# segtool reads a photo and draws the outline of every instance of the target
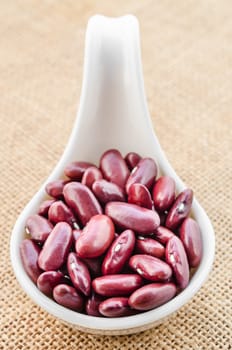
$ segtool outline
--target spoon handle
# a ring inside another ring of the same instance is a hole
[[[155,143],[152,124],[150,119],[145,96],[140,50],[139,26],[136,17],[129,15],[113,18],[96,15],[89,20],[87,29],[85,45],[84,70],[83,82],[78,115],[68,146],[77,160],[79,155],[89,161],[96,160],[108,148],[119,148],[123,154],[132,150],[148,156],[154,154],[150,146]],[[72,152],[74,147],[77,152]]]

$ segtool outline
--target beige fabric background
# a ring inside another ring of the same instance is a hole
[[[0,221],[1,233],[0,313],[1,319],[0,348],[17,350],[74,349],[187,349],[232,349],[232,221],[231,217],[232,149],[232,2],[214,0],[196,1],[191,0],[135,1],[131,0],[101,1],[50,0],[42,1],[2,1],[0,3],[0,112],[1,192]],[[181,309],[177,315],[158,327],[139,334],[113,337],[93,336],[76,331],[43,312],[23,292],[14,278],[9,258],[9,241],[13,225],[19,213],[50,173],[60,156],[68,139],[75,117],[79,99],[82,78],[84,35],[88,18],[96,13],[116,16],[132,12],[138,17],[141,27],[143,65],[146,90],[154,127],[169,159],[184,181],[195,190],[195,194],[212,219],[216,235],[216,256],[213,270],[207,282],[190,303]]]

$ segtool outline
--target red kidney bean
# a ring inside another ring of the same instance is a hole
[[[165,225],[166,220],[167,216],[167,211],[163,212],[159,212],[160,221],[160,225],[162,226]]]
[[[81,183],[87,186],[87,187],[92,188],[92,185],[95,181],[100,180],[104,177],[103,176],[99,168],[95,167],[96,166],[92,166],[88,168],[87,168],[84,173],[82,179]]]
[[[137,253],[142,254],[146,254],[159,258],[163,258],[165,254],[165,250],[164,246],[152,238],[140,236],[138,236],[136,240],[135,248]]]
[[[189,214],[190,213],[193,197],[193,191],[190,189],[186,189],[180,193],[175,200],[168,213],[167,219],[165,224],[168,229],[174,230],[178,227]]]
[[[135,236],[133,231],[131,230],[127,230],[123,232],[116,238],[107,252],[102,264],[102,271],[103,275],[114,274],[116,274],[120,272],[131,255],[133,251],[135,243]]]
[[[162,244],[166,245],[169,239],[176,235],[171,231],[165,227],[161,226],[160,226],[155,230],[154,234],[155,238],[156,239]]]
[[[102,209],[98,201],[94,195],[88,187],[80,183],[75,182],[71,182],[65,186],[63,191],[65,200],[67,204],[73,211],[83,225],[86,225],[89,220],[90,220],[92,216],[102,213]]]
[[[130,170],[132,170],[135,166],[136,168],[136,166],[141,159],[141,156],[138,154],[134,152],[130,152],[125,156],[125,160]]]
[[[83,175],[87,168],[94,166],[92,163],[81,161],[75,161],[70,163],[65,167],[64,172],[64,174],[72,180],[81,181]]]
[[[137,165],[132,171],[126,183],[126,192],[128,193],[130,186],[135,183],[139,183],[144,185],[149,189],[151,188],[154,182],[157,175],[157,166],[154,160],[150,158],[142,158]]]
[[[82,311],[84,304],[84,300],[82,296],[76,291],[76,289],[71,286],[64,284],[58,284],[53,290],[53,297],[57,303],[67,308],[80,312]]]
[[[62,221],[66,222],[72,226],[74,226],[74,223],[76,223],[76,219],[70,208],[62,201],[55,201],[50,207],[48,213],[48,219],[54,224],[55,224]]]
[[[181,241],[177,236],[174,236],[168,240],[166,247],[166,259],[167,263],[169,263],[173,270],[176,281],[180,288],[183,289],[188,285],[189,279],[189,267],[187,258],[185,250],[183,245]]]
[[[148,209],[152,209],[153,205],[151,195],[147,187],[139,183],[134,183],[129,187],[128,194],[128,203],[136,204],[136,205],[147,208]]]
[[[108,202],[113,201],[125,201],[125,196],[123,191],[121,187],[114,183],[102,179],[102,180],[95,181],[92,186],[92,190],[95,195],[99,201],[100,203],[105,204]]]
[[[76,242],[75,248],[78,256],[82,258],[92,258],[97,257],[103,254],[107,249],[110,245],[114,238],[114,226],[112,221],[107,215],[99,214],[101,215],[96,215],[92,217],[86,226],[85,226],[81,235]]]
[[[128,298],[124,297],[113,297],[102,301],[99,305],[99,311],[101,315],[108,317],[119,317],[132,315],[134,313],[133,311],[128,304]]]
[[[98,295],[94,293],[92,293],[92,295],[87,299],[85,307],[85,310],[87,314],[93,316],[100,317],[102,316],[99,311],[99,307],[100,303],[104,300],[103,297]]]
[[[56,201],[53,199],[48,199],[50,200],[46,200],[41,203],[38,210],[38,214],[42,216],[47,217],[48,215],[48,211],[51,205],[52,204]]]
[[[119,202],[108,202],[105,208],[105,212],[113,221],[117,225],[121,228],[126,229],[130,229],[134,231],[139,232],[143,234],[147,234],[152,232],[159,226],[160,222],[159,215],[155,211],[140,207],[134,204]]]
[[[63,277],[67,277],[67,278],[70,282],[71,285],[71,281],[70,278],[68,274],[68,271],[66,261],[65,262],[65,263],[60,266],[59,271],[63,273],[62,274],[65,276]]]
[[[35,240],[40,242],[44,242],[46,240],[53,228],[53,225],[45,218],[39,215],[35,214],[28,217],[26,221],[25,227],[26,233],[31,235],[31,238]]]
[[[175,284],[171,283],[153,283],[146,285],[136,290],[129,298],[128,302],[131,308],[138,310],[144,311],[152,309],[157,307],[165,303],[174,297],[176,293],[176,288]]]
[[[107,275],[95,278],[92,282],[92,286],[95,292],[101,295],[110,297],[113,296],[125,296],[130,294],[137,289],[142,285],[142,277],[136,274],[117,274],[115,275]]]
[[[59,269],[66,259],[70,248],[72,243],[72,230],[69,224],[65,222],[59,222],[54,228],[45,242],[38,259],[38,264],[40,268],[46,271]]]
[[[64,276],[64,280],[63,284],[67,284],[68,285],[73,286],[72,283],[72,282],[69,276],[67,275]]]
[[[118,150],[112,149],[107,151],[101,156],[100,163],[100,168],[102,172],[105,179],[118,185],[122,188],[124,188],[126,182],[129,175],[129,170],[126,163],[121,154]]]
[[[68,181],[66,180],[58,179],[60,180],[55,180],[51,182],[50,182],[46,185],[45,189],[48,195],[55,198],[56,199],[62,199],[63,197],[63,189],[66,183],[67,185]]]
[[[40,250],[39,246],[36,243],[29,239],[25,239],[21,242],[20,247],[20,254],[23,266],[28,275],[35,284],[39,276],[42,272],[37,263]]]
[[[37,286],[41,292],[48,296],[52,296],[53,290],[55,286],[64,282],[64,275],[59,271],[47,271],[45,272],[44,272],[38,277],[37,282]]]
[[[26,222],[26,232],[31,235],[31,239],[26,239],[21,243],[20,254],[25,270],[41,291],[48,296],[53,296],[55,301],[68,308],[94,316],[117,317],[126,316],[143,311],[152,309],[166,302],[175,296],[177,290],[185,288],[188,284],[190,272],[189,267],[197,267],[202,257],[202,249],[201,233],[198,225],[189,215],[193,198],[193,191],[187,188],[175,198],[175,182],[170,176],[162,176],[156,182],[157,168],[155,161],[150,158],[141,158],[136,152],[129,152],[124,159],[118,150],[112,149],[107,151],[101,156],[99,168],[88,162],[72,162],[65,167],[65,175],[70,178],[52,181],[46,185],[47,194],[55,198],[44,201],[38,209],[39,215],[32,215]],[[77,253],[73,252],[74,244]],[[116,234],[114,224],[117,230]]]
[[[155,257],[148,255],[142,254],[138,254],[133,256],[132,256],[129,261],[129,266],[145,279],[150,280],[155,282],[162,281],[166,281],[170,279],[172,275],[172,271],[169,265],[165,262]]]
[[[67,263],[68,272],[72,282],[75,288],[82,293],[87,296],[90,295],[91,289],[91,279],[89,271],[85,263],[79,258],[77,256],[75,253],[71,252],[68,256]]]
[[[152,193],[155,209],[162,212],[169,209],[173,203],[175,199],[175,183],[173,179],[171,177],[167,176],[161,176],[156,182],[153,188]]]
[[[73,232],[72,230],[74,241],[75,241],[79,238],[82,232],[82,230],[80,229],[73,229]]]
[[[97,277],[101,275],[102,257],[99,257],[95,258],[82,258],[82,259],[87,266],[89,270],[91,275],[93,278]]]
[[[199,264],[201,260],[202,254],[202,243],[201,234],[199,226],[197,222],[191,218],[186,218],[183,222],[180,228],[180,238],[185,248],[185,249],[190,267],[197,267]]]

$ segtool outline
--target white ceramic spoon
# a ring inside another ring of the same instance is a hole
[[[89,20],[86,36],[83,83],[78,115],[68,144],[58,164],[46,182],[28,204],[19,217],[13,229],[11,241],[11,258],[15,274],[22,287],[35,302],[50,313],[82,330],[94,333],[122,334],[135,332],[146,329],[161,322],[166,317],[181,307],[193,296],[206,280],[212,266],[214,256],[215,240],[212,226],[205,212],[195,198],[192,209],[193,215],[198,222],[202,231],[203,249],[203,255],[201,263],[186,289],[169,302],[153,310],[134,316],[112,319],[96,318],[80,314],[62,307],[48,298],[39,291],[27,275],[22,265],[19,252],[19,246],[24,236],[24,228],[27,217],[36,212],[45,195],[45,187],[46,183],[61,177],[65,166],[73,160],[86,160],[98,164],[100,156],[104,151],[110,148],[118,148],[124,156],[128,151],[134,151],[144,156],[149,156],[154,158],[158,164],[161,173],[168,174],[175,179],[178,192],[182,190],[185,186],[169,163],[153,130],[146,102],[142,72],[140,52],[139,29],[137,19],[131,15],[116,18],[112,18],[96,15]]]

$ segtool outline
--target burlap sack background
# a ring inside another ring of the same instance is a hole
[[[0,217],[1,233],[1,274],[1,332],[0,349],[50,349],[187,349],[231,349],[232,300],[231,296],[232,272],[231,225],[232,106],[232,1],[174,1],[170,0],[158,1],[128,1],[120,0],[114,1],[48,1],[2,1],[0,3],[0,73],[1,163],[1,213]],[[62,324],[33,304],[20,288],[13,275],[9,258],[9,241],[12,227],[19,213],[50,173],[60,156],[68,139],[75,118],[81,87],[83,60],[84,35],[88,18],[96,12],[114,16],[130,13],[136,14],[141,24],[142,52],[146,90],[154,127],[170,161],[186,183],[194,189],[195,193],[212,220],[215,229],[217,245],[214,268],[208,281],[191,302],[180,310],[177,315],[158,327],[143,333],[129,336],[105,337],[84,334]]]

